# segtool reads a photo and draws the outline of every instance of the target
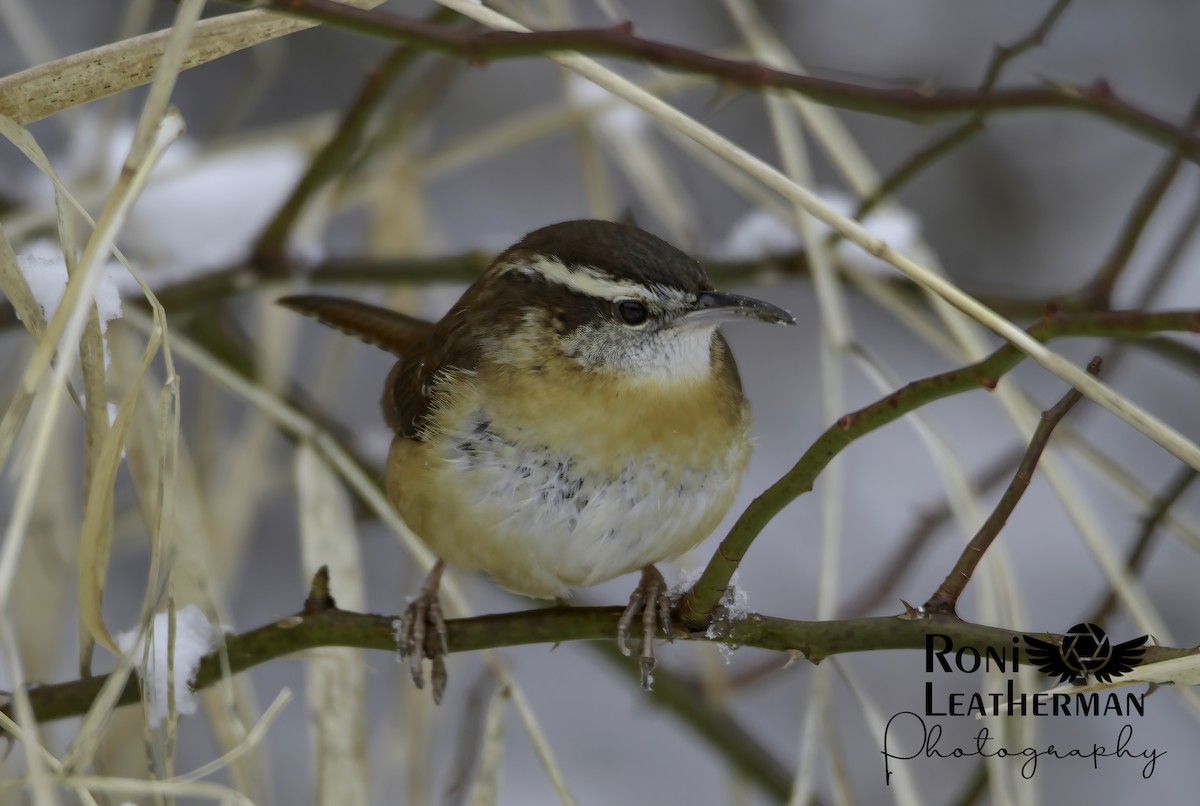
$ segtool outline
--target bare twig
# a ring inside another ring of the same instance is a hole
[[[791,469],[749,505],[720,544],[693,588],[681,601],[680,610],[687,622],[701,624],[708,621],[750,545],[769,521],[796,498],[811,490],[814,481],[831,460],[853,441],[932,401],[975,388],[993,388],[1000,377],[1018,363],[1022,354],[1009,343],[980,361],[962,368],[916,381],[862,409],[844,416],[826,430],[805,452]],[[1150,323],[1141,317],[1164,315],[1133,312],[1062,315],[1051,314],[1026,332],[1038,341],[1070,335],[1085,335],[1076,328],[1088,329],[1104,321],[1113,328],[1109,331],[1132,337],[1138,328]],[[1200,331],[1200,312],[1187,312],[1174,321],[1180,329]],[[1160,328],[1141,331],[1147,336]]]
[[[948,635],[955,645],[1009,647],[1022,633],[976,624],[943,614],[930,614],[918,619],[892,616],[840,621],[802,621],[752,614],[713,635],[688,630],[678,623],[676,635],[690,639],[797,653],[815,662],[837,654],[877,650],[924,649],[929,633]],[[278,658],[318,647],[342,646],[395,652],[395,616],[357,613],[325,606],[304,610],[248,632],[226,636],[228,671],[235,674]],[[546,608],[447,621],[449,652],[454,653],[510,646],[585,640],[610,641],[623,607]],[[107,678],[99,676],[32,688],[28,692],[33,711],[41,723],[86,713]],[[203,658],[192,682],[193,691],[208,688],[222,680],[222,661],[219,650]],[[1148,663],[1196,654],[1198,650],[1157,646],[1148,648],[1144,662]],[[132,675],[118,700],[121,706],[140,702],[140,681]],[[1047,641],[1060,641],[1063,636],[1040,632],[1033,635]],[[8,716],[12,705],[4,705],[0,710]]]
[[[698,684],[660,665],[655,670],[653,687],[648,693],[654,703],[673,712],[693,729],[697,735],[718,749],[740,773],[759,784],[779,801],[786,801],[791,789],[793,776],[768,747],[727,711],[707,702]],[[623,656],[611,640],[588,643],[596,653],[629,675],[630,681],[640,681],[640,668],[635,660]]]
[[[1147,225],[1178,173],[1184,156],[1177,150],[1164,160],[1135,203],[1110,253],[1082,293],[1091,299],[1088,307],[1099,309],[1110,306],[1114,287],[1125,268]],[[1193,131],[1200,122],[1200,99],[1198,99],[1191,110],[1186,126]]]
[[[982,130],[989,113],[984,110],[978,110],[966,121],[933,141],[913,154],[884,179],[872,193],[861,201],[853,217],[861,219],[885,198],[910,181],[923,170]],[[1033,29],[1019,40],[1007,46],[997,45],[986,69],[984,78],[978,89],[979,93],[987,93],[992,90],[1007,64],[1017,57],[1031,49],[1040,45],[1066,9],[1072,0],[1057,0]]]
[[[987,90],[952,88],[934,89],[876,88],[773,69],[760,64],[720,58],[701,51],[636,37],[629,24],[603,29],[579,29],[522,33],[505,31],[468,33],[379,10],[364,10],[329,0],[270,0],[265,7],[330,26],[415,45],[455,56],[472,64],[565,51],[638,60],[670,70],[711,77],[728,86],[759,90],[770,87],[795,91],[819,103],[880,115],[923,121],[969,113],[1048,109],[1078,110],[1108,120],[1162,144],[1180,148],[1189,160],[1200,161],[1200,137],[1118,98],[1103,79],[1086,86],[1055,84]],[[252,0],[228,0],[239,5],[248,5]]]
[[[421,49],[410,46],[398,46],[371,70],[332,136],[314,156],[286,200],[261,233],[252,250],[250,264],[262,268],[280,269],[286,239],[309,202],[328,181],[346,168],[361,145],[369,122],[394,82],[411,67],[423,53]],[[430,24],[446,24],[459,15],[443,7],[430,15]]]
[[[953,517],[953,512],[948,502],[942,501],[937,507],[922,514],[898,543],[893,551],[892,557],[883,563],[874,578],[861,585],[862,593],[852,600],[842,611],[848,618],[866,615],[883,605],[914,564],[921,550],[928,545],[930,538]],[[985,492],[1011,474],[1022,456],[1024,450],[1018,447],[1015,453],[1007,452],[984,470],[972,486]]]
[[[1131,575],[1137,574],[1148,556],[1154,537],[1158,532],[1158,528],[1169,511],[1200,474],[1191,467],[1181,467],[1164,492],[1151,506],[1144,519],[1142,527],[1130,550],[1126,563]],[[1090,623],[1102,623],[1109,618],[1116,605],[1117,597],[1115,590],[1110,589],[1104,598],[1096,607],[1086,621]]]
[[[1044,412],[1015,475],[995,508],[965,548],[951,572],[924,606],[925,612],[955,615],[957,602],[986,551],[999,534],[1030,484],[1036,466],[1054,428],[1083,396],[1073,387],[1055,406]],[[1101,360],[1096,356],[1087,367],[1090,374],[1098,374]]]

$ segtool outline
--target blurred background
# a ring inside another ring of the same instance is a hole
[[[821,312],[790,205],[598,88],[539,57],[469,65],[425,54],[400,73],[381,101],[353,159],[309,201],[270,271],[245,264],[257,238],[392,44],[369,36],[317,28],[269,41],[181,73],[173,98],[188,131],[167,153],[118,244],[165,304],[170,326],[273,394],[303,402],[378,475],[389,439],[376,406],[390,357],[272,307],[273,298],[307,288],[356,296],[436,319],[456,300],[478,263],[545,223],[580,217],[628,218],[709,262],[719,283],[790,308],[799,328],[729,328],[759,442],[736,505],[715,535],[666,572],[672,584],[702,567],[735,517],[837,419],[912,380],[967,363],[943,319],[888,269],[841,244],[845,313]],[[731,771],[729,746],[747,746],[743,734],[704,738],[671,707],[637,689],[635,669],[583,644],[510,648],[498,653],[540,724],[569,790],[579,803],[885,802],[905,794],[884,781],[881,726],[891,714],[924,707],[924,683],[977,691],[978,674],[945,681],[927,675],[919,652],[846,655],[817,667],[768,652],[677,643],[660,647],[660,663],[686,686],[685,705],[733,719],[775,776]],[[925,88],[978,86],[998,44],[1016,43],[1047,21],[1045,41],[1005,64],[999,86],[1107,82],[1121,99],[1180,125],[1200,94],[1196,4],[1069,3],[1051,3],[853,2],[512,2],[489,4],[537,28],[610,25],[629,18],[637,35],[720,54],[761,60],[785,47],[806,73],[858,85]],[[1029,361],[1001,382],[1015,410],[982,389],[940,401],[853,444],[818,483],[763,530],[736,580],[752,611],[794,619],[894,614],[929,597],[998,497],[1033,427],[1005,413],[1049,408],[1066,387]],[[1052,300],[1071,302],[1105,264],[1170,152],[1132,131],[1076,110],[999,113],[909,181],[865,223],[891,243],[1026,325]],[[182,592],[240,633],[299,610],[312,567],[334,564],[333,595],[365,612],[400,613],[423,574],[389,530],[352,503],[356,530],[304,543],[295,446],[268,418],[178,354],[181,424],[177,547],[170,555]],[[1040,472],[963,600],[962,616],[1008,629],[1062,632],[1091,614],[1110,586],[1097,555],[1123,563],[1158,498],[1187,482],[1179,460],[1087,400],[1061,428],[1053,450],[1054,485]],[[1162,689],[1147,698],[1145,717],[1041,718],[1025,738],[1036,746],[1113,746],[1124,723],[1133,724],[1132,752],[1166,751],[1149,779],[1137,759],[1045,760],[1027,783],[1006,768],[981,779],[979,759],[903,761],[921,803],[1182,802],[1200,783],[1191,755],[1200,737],[1196,700]],[[356,748],[366,789],[334,795],[346,803],[466,803],[473,792],[486,706],[497,687],[477,654],[452,656],[447,701],[435,709],[386,653],[323,655],[366,679]],[[77,678],[77,547],[83,506],[83,422],[71,405],[61,409],[7,614],[25,679],[55,683]],[[255,749],[212,778],[267,804],[321,801],[313,757],[322,708],[304,702],[306,667],[319,653],[259,665],[180,724],[174,769],[190,771],[226,752],[285,687],[296,693]],[[171,3],[2,0],[0,76],[171,25]],[[1112,307],[1200,308],[1197,167],[1184,161],[1154,206],[1113,291]],[[68,188],[96,215],[118,172],[146,88],[70,109],[28,126]],[[1082,366],[1097,352],[1110,360],[1103,379],[1193,440],[1200,435],[1194,334],[1153,350],[1101,339],[1056,342],[1054,348]],[[1137,572],[1163,645],[1196,646],[1200,493],[1181,491]],[[782,154],[764,97],[614,59],[601,60],[773,166]],[[111,631],[135,626],[150,566],[141,482],[130,469],[118,473],[104,618]],[[0,224],[24,266],[56,249],[52,185],[14,146],[0,143]],[[919,123],[836,109],[842,147],[886,176],[969,118]],[[560,801],[513,707],[504,718],[499,803],[536,804]],[[147,748],[139,708],[116,713],[96,760],[102,775],[145,777]],[[860,194],[808,127],[801,126],[809,186],[850,212]],[[127,391],[147,337],[120,319],[108,328],[110,401]],[[33,344],[7,312],[0,338],[0,394],[12,396]],[[149,450],[166,365],[156,360],[126,453]],[[482,577],[456,575],[476,613],[526,608]],[[25,442],[19,441],[0,485],[0,514],[11,518]],[[623,604],[632,576],[578,593],[583,604]],[[970,745],[980,724],[964,717],[942,719],[945,747]],[[1149,631],[1120,606],[1101,622],[1116,641]],[[60,753],[80,728],[75,719],[46,726],[46,747]],[[429,16],[432,4],[393,1],[385,7],[408,18]],[[831,315],[851,329],[840,349],[821,331]],[[112,270],[128,309],[141,297],[125,271]],[[241,277],[208,294],[199,277]],[[10,753],[0,770],[22,776],[21,753]],[[11,651],[0,689],[13,680]]]

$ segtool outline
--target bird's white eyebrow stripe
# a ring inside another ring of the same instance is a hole
[[[514,261],[505,267],[505,271],[514,271],[561,285],[583,295],[612,300],[620,298],[644,298],[649,290],[643,285],[630,281],[617,281],[605,277],[595,270],[585,266],[568,267],[559,261],[537,255],[532,261]]]

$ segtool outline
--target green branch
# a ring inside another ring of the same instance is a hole
[[[977,363],[915,381],[865,408],[845,415],[828,428],[786,473],[747,507],[715,552],[696,584],[679,605],[685,621],[702,625],[709,620],[751,544],[767,523],[799,496],[811,490],[816,478],[833,459],[855,440],[931,402],[978,388],[992,389],[1002,376],[1023,360],[1026,355],[1008,343]],[[1131,310],[1063,316],[1051,313],[1027,332],[1040,343],[1061,337],[1100,336],[1123,338],[1143,337],[1164,331],[1200,331],[1200,311],[1142,313]]]
[[[712,632],[676,632],[680,638],[798,653],[815,663],[833,655],[876,650],[924,649],[927,635],[948,635],[956,645],[1011,647],[1013,638],[1024,634],[977,624],[946,615],[880,617],[838,621],[802,621],[752,614]],[[310,602],[304,611],[245,633],[225,636],[229,669],[235,674],[267,662],[302,651],[324,647],[348,647],[396,652],[395,625],[398,616],[357,613],[338,609],[331,602],[315,607]],[[531,644],[549,644],[586,640],[613,641],[623,607],[546,608],[447,621],[449,651],[453,653]],[[107,676],[102,676],[31,688],[28,693],[35,717],[41,722],[82,715],[89,709]],[[191,686],[195,691],[211,687],[222,678],[222,660],[217,650],[203,658]],[[1198,650],[1150,646],[1143,662],[1148,663],[1195,654]],[[118,702],[122,706],[141,701],[140,681],[132,675]],[[1041,640],[1061,640],[1061,635],[1036,633]],[[10,704],[0,709],[10,715]]]

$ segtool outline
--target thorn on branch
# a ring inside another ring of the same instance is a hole
[[[312,580],[309,593],[303,605],[303,612],[307,615],[315,614],[331,610],[336,610],[337,606],[330,589],[330,578],[328,566],[323,565],[316,572]]]
[[[1091,83],[1086,89],[1084,94],[1087,99],[1095,101],[1110,101],[1116,99],[1116,94],[1111,85],[1106,79],[1100,78]]]
[[[814,480],[843,449],[854,441],[933,401],[980,388],[994,388],[998,379],[1018,364],[1026,356],[1012,344],[1005,344],[985,358],[964,367],[913,381],[894,393],[900,400],[900,405],[892,406],[888,396],[837,420],[808,448],[791,469],[749,505],[719,545],[696,585],[683,598],[680,607],[682,614],[707,614],[714,608],[746,553],[767,523],[799,496],[811,490]],[[1028,329],[1029,336],[1040,342],[1067,336],[1105,335],[1132,338],[1174,330],[1183,330],[1197,312],[1092,311],[1087,313],[1064,315],[1050,323],[1039,322]]]

